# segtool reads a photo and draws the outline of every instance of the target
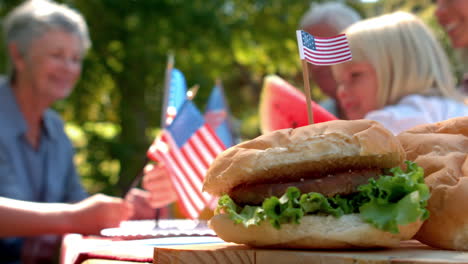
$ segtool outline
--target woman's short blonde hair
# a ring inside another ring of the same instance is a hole
[[[432,33],[422,21],[412,14],[401,11],[357,22],[345,30],[352,52],[353,61],[364,61],[370,63],[374,68],[378,79],[377,102],[379,107],[397,103],[402,97],[412,94],[435,95],[455,98],[459,97],[455,88],[455,80],[452,74],[448,59],[441,46]]]

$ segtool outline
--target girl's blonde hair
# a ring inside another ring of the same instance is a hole
[[[453,77],[448,59],[441,46],[430,31],[420,19],[409,13],[399,11],[394,13],[364,20],[356,23],[349,27],[345,32],[348,38],[352,53],[353,61],[364,61],[370,63],[375,69],[378,81],[377,100],[379,108],[388,105],[397,103],[403,97],[411,94],[434,95],[443,96],[460,99],[455,87],[455,81]]]

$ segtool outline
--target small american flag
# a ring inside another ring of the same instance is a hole
[[[232,147],[235,143],[235,136],[233,132],[231,122],[231,118],[229,112],[228,105],[225,99],[224,93],[222,88],[220,85],[216,85],[212,90],[208,102],[206,106],[204,117],[206,121],[216,133],[219,138],[223,143],[227,147]]]
[[[203,181],[208,168],[216,156],[225,149],[223,144],[212,129],[206,123],[201,113],[190,100],[186,100],[180,109],[171,125],[165,128],[160,135],[153,143],[148,152],[148,157],[153,160],[163,162],[168,168],[170,172],[171,180],[176,190],[182,210],[185,216],[193,219],[197,218],[202,210],[212,204],[215,198],[202,191]]]
[[[347,38],[345,34],[341,34],[337,36],[329,38],[321,38],[315,37],[306,32],[302,30],[296,30],[300,56],[301,60],[305,60],[313,64],[320,65],[331,65],[351,60],[352,58],[351,52]]]

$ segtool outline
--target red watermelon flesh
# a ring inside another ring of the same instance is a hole
[[[275,75],[270,75],[265,77],[261,94],[259,107],[260,119],[260,126],[262,133],[267,133],[275,130],[287,128],[293,128],[308,125],[307,108],[305,94],[281,78]],[[312,107],[314,122],[317,123],[338,119],[336,117],[319,105],[312,101]]]

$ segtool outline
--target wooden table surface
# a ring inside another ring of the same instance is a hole
[[[327,263],[335,264],[356,263],[383,264],[392,263],[413,263],[418,264],[451,263],[468,263],[468,252],[441,250],[435,249],[422,244],[414,240],[402,242],[399,248],[386,249],[333,251],[296,250],[270,249],[258,249],[250,248],[245,246],[228,243],[197,245],[156,247],[154,256],[156,264],[175,263],[181,264],[186,263],[196,264],[201,263],[237,263],[242,264],[253,263],[258,264],[289,263],[309,263],[313,264],[318,263],[322,264]]]

